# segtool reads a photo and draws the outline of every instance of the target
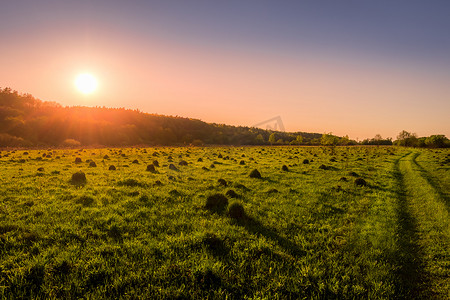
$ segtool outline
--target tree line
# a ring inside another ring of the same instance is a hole
[[[266,130],[260,128],[209,123],[196,119],[145,113],[135,110],[122,108],[90,107],[75,106],[71,107],[64,107],[54,102],[41,101],[28,94],[21,94],[9,88],[0,89],[0,147],[36,147],[55,146],[70,147],[87,146],[184,145],[332,145],[354,145],[359,144],[346,136],[340,137],[327,133],[285,132]],[[403,146],[449,147],[449,140],[443,134],[420,139],[414,134],[406,132],[400,134],[395,143],[390,139],[382,139],[379,135],[371,140],[364,140],[360,144],[369,145],[390,145],[394,143]]]

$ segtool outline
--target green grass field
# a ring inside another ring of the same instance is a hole
[[[21,150],[0,152],[0,295],[4,298],[139,298],[320,299],[344,298],[397,299],[427,298],[445,299],[450,297],[450,174],[450,150],[424,150],[388,147],[338,147],[334,149],[319,147],[213,147],[209,148],[160,148],[57,150]],[[77,171],[85,172],[86,183],[70,180]],[[213,202],[224,194],[229,205]],[[263,178],[249,178],[255,168]],[[156,161],[155,171],[146,171]],[[108,170],[112,164],[117,170]],[[171,163],[177,170],[169,169]]]

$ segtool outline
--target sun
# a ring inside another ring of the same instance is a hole
[[[97,84],[97,79],[92,75],[88,73],[84,73],[77,76],[76,81],[75,79],[75,84],[78,90],[84,94],[90,94],[94,92],[97,88],[98,82]]]

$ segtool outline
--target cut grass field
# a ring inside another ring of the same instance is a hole
[[[318,147],[216,147],[212,148],[152,148],[57,150],[30,150],[2,151],[0,155],[0,295],[4,298],[206,298],[262,298],[266,299],[305,298],[368,298],[373,299],[450,298],[450,229],[449,225],[450,151],[383,147],[340,147],[333,149]],[[71,178],[76,172],[84,172],[86,181],[82,176]],[[262,178],[250,175],[257,168]]]

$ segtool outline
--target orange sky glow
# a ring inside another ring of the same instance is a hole
[[[371,138],[377,134],[394,138],[403,129],[425,136],[433,134],[444,134],[450,137],[450,69],[447,63],[441,64],[437,61],[413,61],[407,57],[382,55],[374,51],[363,51],[340,45],[333,48],[319,47],[310,41],[298,46],[264,47],[260,44],[222,43],[185,38],[176,38],[165,30],[153,29],[145,34],[117,23],[111,24],[93,20],[79,28],[68,22],[64,27],[22,28],[1,46],[0,69],[0,86],[31,94],[37,98],[67,105],[122,107],[138,109],[144,112],[196,118],[209,122],[249,126],[280,115],[287,131],[328,132],[341,136],[346,135],[353,139]],[[73,84],[79,73],[92,73],[100,84],[94,93],[83,95]]]

